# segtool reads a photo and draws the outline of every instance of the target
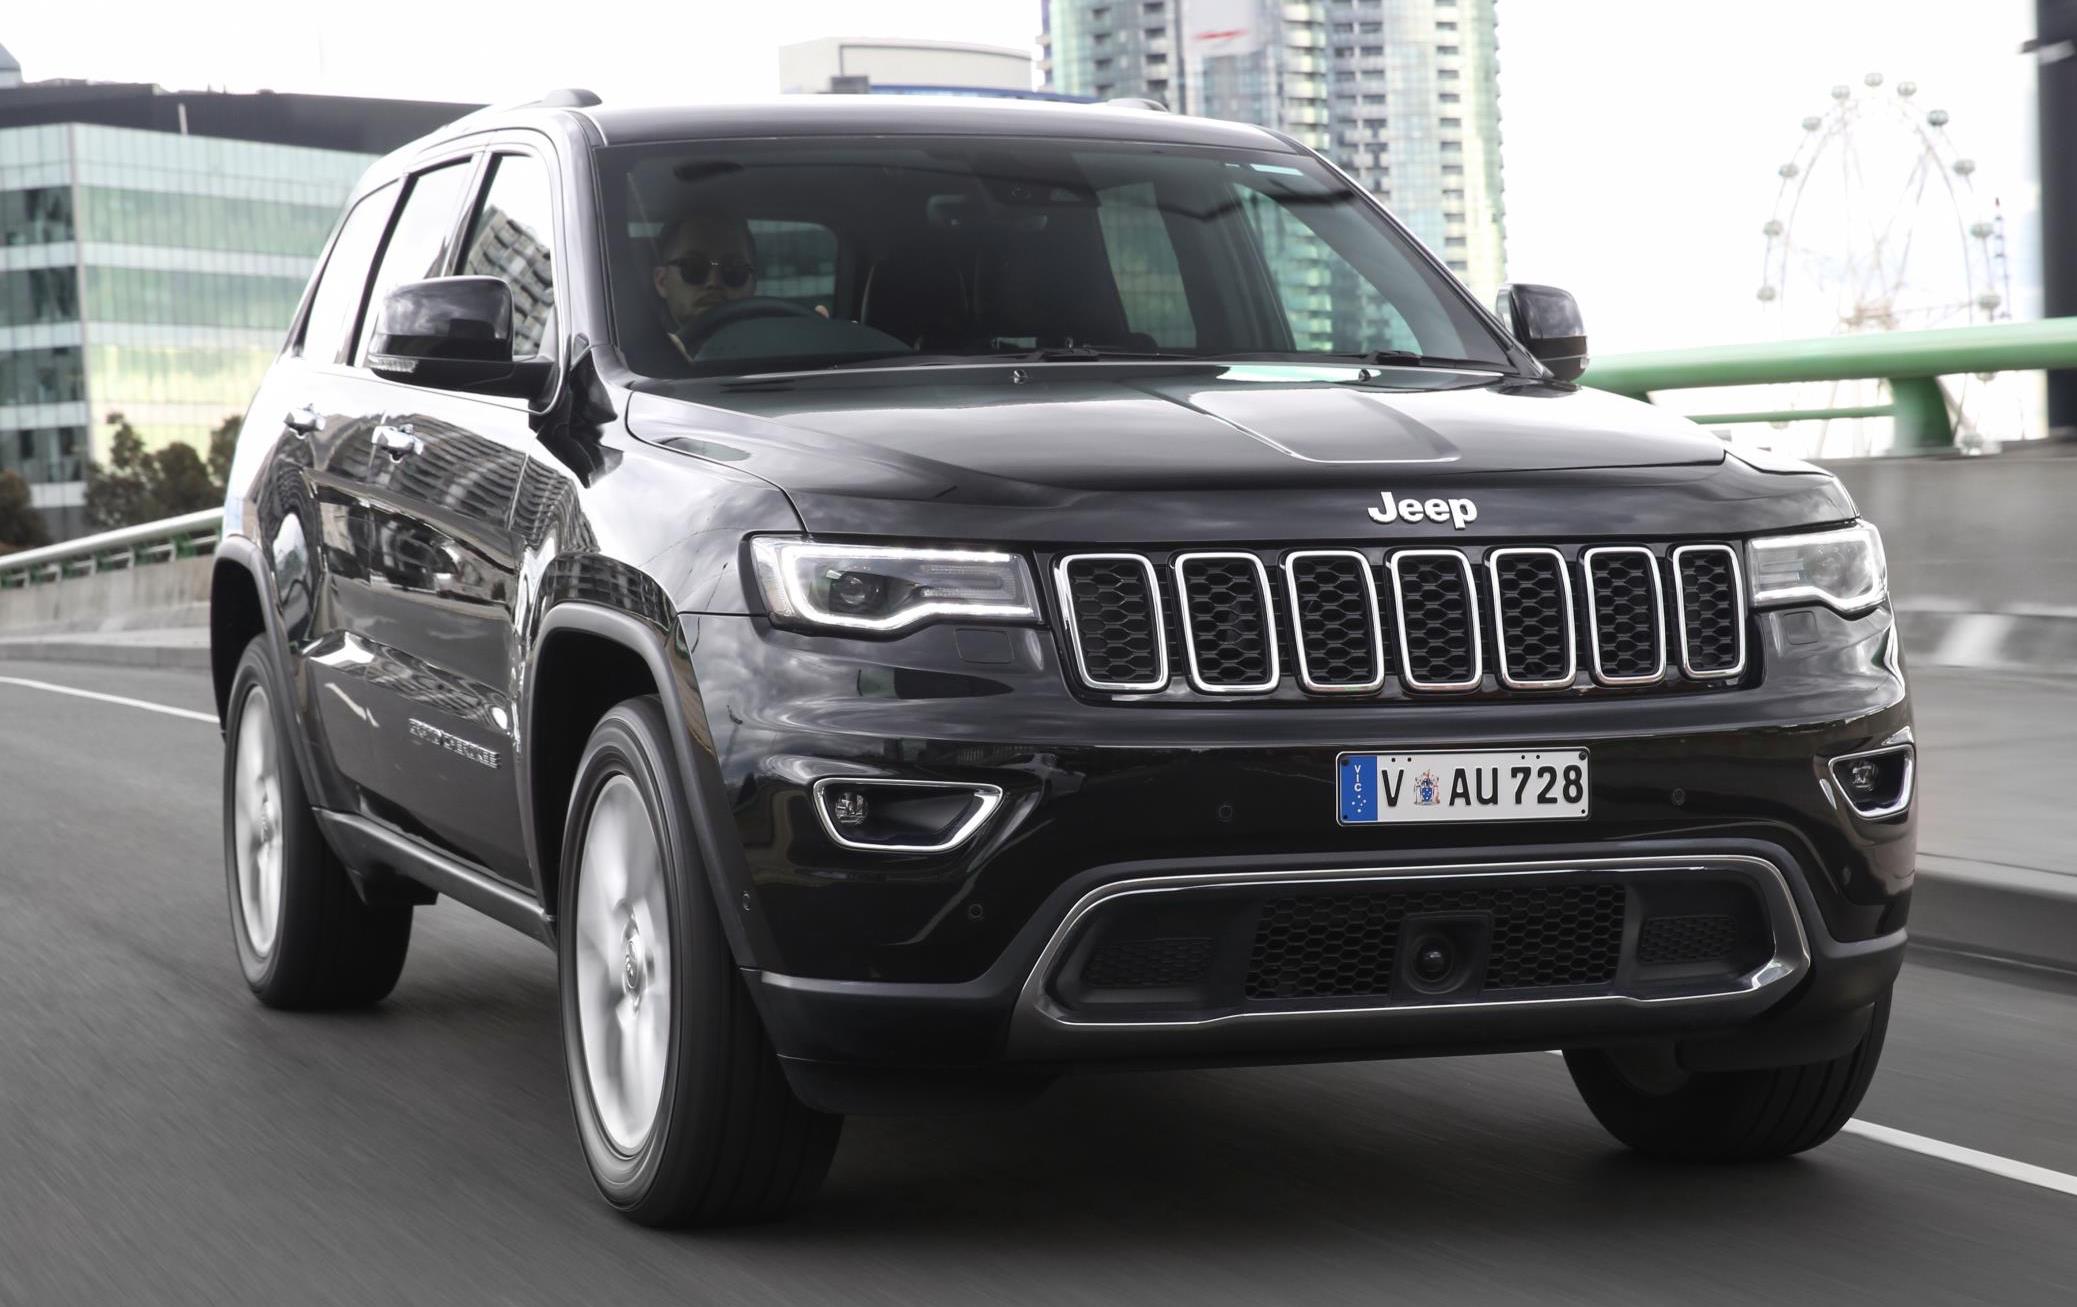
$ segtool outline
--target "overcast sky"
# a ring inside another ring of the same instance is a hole
[[[1579,294],[1598,351],[1757,338],[1780,329],[1757,309],[1763,224],[1774,206],[1777,168],[1797,147],[1800,118],[1829,108],[1828,87],[1876,71],[1919,83],[1919,104],[1951,111],[1950,136],[1975,162],[1978,200],[2001,198],[2012,238],[2014,301],[2023,316],[2039,315],[2038,198],[2032,64],[2016,50],[2031,31],[2033,0],[1746,0],[1730,5],[1677,0],[1499,0],[1509,271],[1517,279],[1561,284]],[[585,85],[610,98],[697,101],[764,96],[777,91],[777,46],[822,35],[880,35],[1030,45],[1039,26],[1037,0],[627,0],[574,10],[566,3],[429,0],[345,10],[264,0],[79,0],[6,6],[0,36],[29,76],[154,81],[170,87],[286,90],[475,101],[522,100],[554,86]]]

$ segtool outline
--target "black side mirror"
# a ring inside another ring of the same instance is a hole
[[[538,399],[553,374],[553,361],[541,358],[513,359],[512,331],[513,305],[510,289],[502,279],[486,276],[453,276],[400,284],[389,292],[380,305],[367,356],[370,369],[386,379],[435,388]]]
[[[1530,284],[1505,284],[1499,289],[1495,311],[1517,340],[1561,381],[1574,381],[1584,372],[1589,362],[1585,329],[1577,303],[1571,293],[1552,286]]]

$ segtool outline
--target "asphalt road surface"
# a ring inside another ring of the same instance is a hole
[[[2077,1289],[2077,980],[1917,956],[1903,978],[1885,1060],[1859,1119],[1876,1125],[1789,1163],[1681,1170],[1625,1155],[1589,1119],[1557,1058],[1542,1054],[1309,1068],[1105,1076],[1063,1083],[1032,1107],[1003,1115],[851,1121],[823,1196],[790,1224],[722,1233],[656,1234],[619,1221],[593,1196],[573,1137],[556,1046],[552,957],[537,944],[450,904],[422,911],[399,990],[373,1013],[308,1017],[264,1011],[243,988],[231,951],[220,863],[218,734],[201,720],[9,683],[26,678],[206,713],[210,698],[201,674],[0,663],[0,1302],[390,1302],[783,1303],[1746,1302],[2073,1303]],[[2049,683],[2014,683],[2006,711],[2069,723],[2077,694]],[[1919,690],[1932,709],[1942,683],[1922,673]],[[2012,1177],[1995,1158],[2043,1168]]]

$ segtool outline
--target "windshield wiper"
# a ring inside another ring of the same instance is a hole
[[[1447,369],[1469,369],[1487,372],[1513,373],[1515,369],[1508,362],[1427,354],[1414,351],[1391,349],[1373,349],[1347,352],[1283,351],[1244,351],[1207,357],[1227,361],[1265,361],[1303,363],[1366,363],[1371,365]]]
[[[1174,352],[1136,351],[1105,347],[1076,345],[999,351],[951,352],[882,355],[844,360],[823,365],[825,370],[973,365],[982,364],[1123,361],[1157,361],[1204,362],[1201,356]]]

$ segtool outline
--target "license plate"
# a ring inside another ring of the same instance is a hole
[[[1342,753],[1338,759],[1338,820],[1344,824],[1580,819],[1588,816],[1591,784],[1588,751],[1576,748],[1551,750],[1505,750],[1416,753]]]

